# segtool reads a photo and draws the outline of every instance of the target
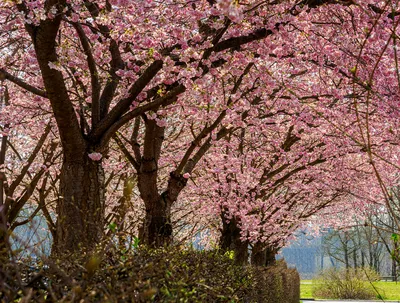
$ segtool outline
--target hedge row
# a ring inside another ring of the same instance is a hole
[[[298,272],[294,269],[287,268],[286,264],[283,260],[279,260],[275,266],[263,267],[256,268],[255,275],[256,285],[254,289],[256,294],[252,295],[254,302],[273,303],[296,303],[300,302],[300,278]]]
[[[138,303],[151,302],[232,302],[254,303],[258,302],[291,303],[299,303],[299,276],[294,270],[288,269],[284,263],[280,262],[275,266],[267,268],[240,267],[235,265],[229,255],[222,255],[216,251],[177,250],[172,248],[152,250],[141,248],[129,254],[110,253],[88,257],[84,260],[79,261],[71,256],[68,260],[62,260],[62,269],[55,263],[48,261],[46,265],[38,264],[28,267],[11,263],[7,266],[0,266],[0,302],[134,302]]]

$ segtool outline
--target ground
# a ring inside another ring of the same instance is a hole
[[[378,290],[384,300],[400,301],[400,282],[388,282],[381,281],[377,282],[373,282],[374,287]],[[319,299],[317,298],[313,298],[312,294],[313,282],[312,280],[301,280],[301,285],[300,289],[301,289],[300,297],[304,299]],[[328,301],[324,301],[324,303],[329,303]],[[303,303],[308,302],[303,300]],[[353,301],[352,301],[352,303],[357,303]]]

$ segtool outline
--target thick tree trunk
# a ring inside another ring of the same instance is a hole
[[[158,247],[167,246],[171,244],[173,239],[171,219],[171,207],[166,204],[161,194],[158,198],[152,201],[147,201],[146,206],[146,214],[144,223],[142,228],[140,237],[143,243],[144,243],[151,247]]]
[[[173,240],[173,229],[171,219],[171,207],[176,201],[180,193],[187,184],[187,179],[180,175],[177,176],[171,172],[167,188],[162,194],[157,194],[157,185],[156,180],[152,179],[150,174],[143,174],[138,177],[138,183],[141,196],[145,203],[146,213],[145,219],[139,236],[144,244],[146,244],[152,247],[160,247],[170,245]]]
[[[220,242],[220,246],[223,251],[234,251],[235,263],[238,265],[243,265],[248,264],[248,256],[249,258],[248,249],[248,241],[243,241],[239,238],[241,237],[240,233],[240,229],[235,218],[233,218],[227,222],[223,217],[223,226],[221,234]]]
[[[257,266],[270,266],[275,264],[276,262],[276,258],[275,258],[277,251],[277,249],[262,243],[258,242],[253,245],[251,257],[251,264]]]
[[[104,230],[104,208],[105,200],[104,177],[104,172],[100,161],[92,161],[85,153],[81,158],[74,162],[70,161],[65,161],[62,166],[60,180],[60,197],[58,201],[57,210],[56,238],[54,240],[53,249],[53,253],[58,254],[83,250],[92,249],[102,238]]]

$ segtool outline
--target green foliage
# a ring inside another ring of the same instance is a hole
[[[228,256],[221,255],[218,251],[208,251],[182,250],[175,248],[149,249],[142,247],[137,247],[129,252],[112,252],[111,248],[105,254],[97,253],[82,260],[71,256],[65,260],[57,262],[51,262],[45,266],[37,265],[23,268],[23,264],[9,264],[13,271],[13,276],[9,275],[7,289],[0,287],[0,302],[18,302],[28,294],[33,302],[81,302],[194,302],[245,302],[244,298],[250,298],[254,282],[251,268],[237,267]],[[20,284],[15,280],[19,276],[24,277]],[[0,267],[0,277],[4,277]],[[55,263],[63,265],[61,269]],[[11,273],[9,268],[6,273]]]
[[[394,232],[391,236],[391,238],[394,244],[394,248],[393,249],[390,253],[392,259],[396,261],[398,263],[400,263],[400,247],[399,242],[400,244],[400,238],[399,234],[395,233]]]
[[[0,286],[0,302],[101,302],[133,302],[137,303],[152,302],[178,302],[197,303],[216,302],[236,303],[240,302],[253,303],[261,302],[288,303],[299,303],[299,277],[297,271],[287,268],[285,262],[278,262],[276,266],[265,268],[244,267],[235,265],[232,252],[224,255],[219,250],[211,251],[182,250],[175,247],[155,249],[150,249],[139,246],[132,250],[126,251],[113,251],[112,247],[95,253],[82,259],[71,256],[62,260],[47,260],[44,266],[42,262],[32,263],[10,264],[4,272],[0,266],[0,278],[6,277],[6,287]]]
[[[253,296],[257,300],[254,302],[273,303],[298,303],[300,298],[299,294],[300,284],[300,279],[297,271],[293,269],[288,269],[286,263],[282,260],[278,260],[275,265],[263,268],[259,267],[255,273],[255,278],[256,284],[253,291],[257,292]]]
[[[133,237],[133,241],[132,246],[135,250],[136,249],[139,247],[140,242],[140,238],[138,237]]]
[[[117,224],[115,222],[111,222],[113,223],[110,223],[108,227],[111,231],[111,232],[115,233],[117,229]]]
[[[315,297],[327,299],[356,299],[367,300],[376,298],[376,292],[372,284],[373,281],[379,280],[379,274],[373,270],[368,268],[351,268],[347,269],[343,268],[339,269],[332,268],[322,271],[314,282],[313,280],[314,287],[313,288],[313,296]]]
[[[228,257],[230,260],[234,260],[235,254],[236,253],[232,250],[228,250],[230,251],[226,251],[224,254],[224,256]]]

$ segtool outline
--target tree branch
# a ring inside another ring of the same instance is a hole
[[[76,29],[87,59],[91,79],[92,95],[92,108],[91,106],[92,114],[92,128],[95,127],[100,120],[100,103],[99,105],[100,91],[101,87],[100,84],[96,65],[89,42],[85,33],[80,24],[76,23],[77,22],[72,22],[73,27]]]
[[[191,159],[187,161],[187,163],[183,169],[183,173],[191,173],[196,165],[211,147],[212,146],[211,139],[212,138],[208,138],[206,142],[202,145]],[[231,132],[231,129],[228,129],[224,127],[224,128],[220,129],[216,137],[216,141],[218,141],[225,137],[225,136]]]
[[[33,151],[29,157],[26,164],[21,171],[21,172],[15,179],[11,184],[9,187],[9,196],[13,196],[15,190],[19,185],[28,171],[31,165],[32,164],[43,145],[51,129],[51,124],[49,123],[46,127],[44,132],[41,136],[38,142]]]
[[[179,95],[187,89],[182,85],[180,85],[175,88],[162,97],[158,98],[152,102],[148,103],[129,112],[120,118],[106,130],[101,140],[100,145],[105,146],[109,139],[114,135],[116,131],[126,123],[131,120],[151,110],[155,110],[157,108],[161,106],[166,106],[176,101],[178,95]],[[102,134],[96,132],[92,135],[95,139]]]
[[[34,177],[31,181],[25,188],[23,192],[19,198],[11,204],[11,209],[9,212],[9,218],[10,222],[13,222],[17,217],[19,213],[22,208],[27,202],[32,195],[36,187],[42,176],[45,172],[45,168],[41,168],[41,169]],[[44,164],[47,163],[51,163],[57,146],[57,143],[51,143],[50,150],[44,160]]]
[[[3,79],[9,80],[11,82],[28,91],[34,94],[48,99],[47,94],[45,91],[35,87],[25,82],[21,79],[17,77],[12,75],[5,70],[4,69],[0,69],[0,80]]]
[[[248,35],[245,36],[233,37],[220,42],[212,48],[214,52],[219,52],[232,48],[236,48],[241,46],[242,45],[265,38],[268,36],[273,34],[273,30],[268,30],[264,28],[261,28],[256,30]]]
[[[58,0],[54,0],[59,12],[53,19],[47,18],[41,21],[38,26],[26,25],[27,30],[31,37],[41,72],[43,81],[46,89],[46,94],[50,101],[53,112],[56,120],[60,135],[65,157],[74,159],[83,154],[86,147],[84,143],[84,139],[81,133],[78,120],[72,103],[69,97],[64,78],[62,72],[49,66],[50,63],[56,64],[58,61],[58,56],[56,50],[56,39],[59,31],[63,13],[61,13],[63,7],[65,7],[66,1]],[[46,4],[53,3],[47,1]]]
[[[127,159],[138,172],[140,167],[140,166],[138,162],[134,159],[130,153],[119,138],[117,133],[113,137],[114,141],[115,141],[122,152]]]
[[[120,100],[116,106],[102,119],[96,128],[94,128],[89,137],[94,142],[98,141],[111,126],[118,121],[123,114],[128,110],[132,103],[136,98],[139,94],[146,86],[156,75],[163,65],[163,60],[156,60],[147,68],[139,78],[131,87],[128,92],[130,94],[127,98]],[[112,138],[110,136],[108,139]]]
[[[138,138],[140,126],[141,121],[139,116],[135,118],[134,129],[133,127],[132,135],[130,141],[132,148],[134,152],[134,155],[136,159],[136,161],[140,161],[141,157],[140,146],[138,142]]]

